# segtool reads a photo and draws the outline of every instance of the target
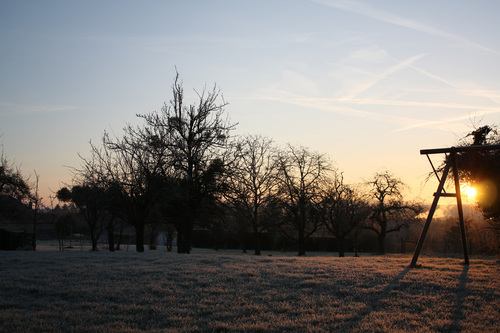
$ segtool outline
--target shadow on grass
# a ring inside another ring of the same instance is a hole
[[[351,331],[355,331],[357,327],[363,320],[367,316],[379,307],[380,302],[389,296],[390,292],[395,289],[396,286],[403,277],[413,268],[407,267],[399,274],[382,290],[375,295],[372,299],[367,302],[364,310],[359,312],[357,315],[350,320],[346,321],[338,331],[341,332]]]
[[[367,316],[379,307],[380,303],[386,298],[388,297],[392,290],[394,290],[399,282],[412,268],[408,267],[399,274],[382,290],[374,296],[371,300],[366,303],[366,308],[350,320],[344,323],[344,325],[338,331],[357,331],[358,327]],[[463,319],[464,306],[466,295],[466,283],[467,285],[469,266],[465,264],[459,278],[459,282],[456,291],[456,297],[454,309],[449,327],[443,329],[444,332],[461,332],[461,322]]]
[[[450,332],[460,332],[461,330],[460,323],[462,319],[463,315],[465,298],[466,294],[466,285],[468,277],[469,266],[465,264],[459,278],[459,283],[457,288],[457,292],[455,304],[455,308],[453,314],[452,320],[449,328],[445,331]]]

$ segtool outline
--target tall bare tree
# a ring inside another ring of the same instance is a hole
[[[344,183],[343,173],[334,173],[330,184],[323,194],[322,204],[322,208],[324,215],[324,223],[328,230],[334,234],[336,239],[339,252],[339,257],[345,257],[345,245],[347,236],[358,228],[360,228],[369,216],[368,204],[354,187]]]
[[[119,176],[118,169],[116,165],[117,157],[114,153],[106,144],[109,139],[105,132],[103,139],[103,146],[96,146],[91,141],[91,151],[90,156],[85,158],[81,156],[82,163],[80,168],[73,168],[74,175],[72,187],[64,187],[57,191],[56,196],[61,202],[72,202],[88,225],[92,244],[92,250],[96,252],[99,238],[105,230],[108,234],[108,243],[110,251],[114,251],[114,224],[115,218],[119,213],[117,207],[118,201],[122,200],[121,191],[117,180]]]
[[[33,231],[32,246],[33,250],[36,250],[37,229],[38,219],[38,211],[40,207],[42,200],[42,199],[39,194],[39,176],[36,171],[34,171],[35,179],[33,186],[33,193],[31,199],[31,203],[33,207],[34,216],[33,219]]]
[[[224,195],[239,220],[243,225],[243,232],[248,229],[252,231],[254,238],[254,251],[255,255],[261,255],[261,236],[263,232],[267,231],[276,215],[277,179],[277,174],[273,154],[274,150],[272,140],[261,136],[246,136],[239,140],[235,146],[235,160],[228,175],[227,190]]]
[[[159,145],[165,147],[169,154],[176,178],[182,191],[176,206],[178,212],[174,222],[178,233],[178,253],[189,253],[191,245],[191,236],[194,224],[200,221],[205,203],[211,200],[216,193],[220,191],[220,176],[224,169],[224,161],[221,157],[221,151],[226,147],[230,131],[235,127],[224,115],[224,109],[227,104],[216,86],[210,91],[204,90],[200,95],[198,92],[198,103],[186,105],[182,84],[177,73],[172,89],[173,99],[158,112],[140,115],[154,131]]]
[[[168,167],[163,148],[158,142],[158,138],[148,135],[144,128],[128,125],[124,130],[123,138],[111,138],[106,132],[103,138],[103,150],[99,150],[94,147],[94,151],[99,157],[99,163],[104,166],[103,175],[108,183],[114,186],[114,198],[119,198],[114,204],[121,209],[114,210],[121,213],[121,218],[136,228],[136,249],[139,253],[144,251],[145,227],[149,220],[152,209],[159,201],[165,186],[165,176],[168,172]]]
[[[415,221],[416,217],[422,210],[421,205],[404,201],[403,196],[403,192],[406,187],[405,183],[388,171],[383,171],[375,174],[372,180],[366,183],[369,188],[369,192],[372,199],[370,222],[364,228],[372,231],[377,234],[378,246],[378,254],[385,254],[385,242],[387,234],[398,231],[405,227],[408,227],[408,223]]]
[[[319,205],[321,198],[321,194],[327,183],[328,173],[331,169],[330,163],[326,156],[318,153],[312,152],[304,147],[295,147],[289,144],[286,150],[280,151],[277,156],[277,166],[280,191],[280,197],[284,212],[282,230],[285,235],[296,242],[298,246],[298,255],[305,255],[305,247],[307,239],[315,233],[319,226],[321,221],[321,214]]]

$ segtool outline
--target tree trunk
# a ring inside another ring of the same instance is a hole
[[[378,253],[381,254],[385,254],[385,241],[386,233],[384,232],[380,232],[378,236]]]
[[[120,246],[121,246],[123,235],[124,228],[124,224],[122,222],[120,226],[120,231],[117,244],[115,249],[117,250],[121,250]]]
[[[254,254],[257,255],[261,255],[261,249],[260,238],[260,234],[258,230],[257,224],[254,220],[253,225],[253,231],[255,243],[254,246]]]
[[[169,252],[171,252],[173,247],[173,237],[174,232],[172,228],[167,226],[167,242],[166,240],[167,250]]]
[[[185,242],[184,249],[184,253],[189,254],[190,254],[191,246],[191,242],[192,226],[189,226],[185,233],[184,242]]]
[[[156,243],[157,237],[156,226],[152,225],[149,226],[151,227],[150,240],[149,249],[152,250],[156,250],[157,248],[157,241]]]
[[[304,241],[299,241],[298,246],[298,256],[304,256],[306,254],[305,250],[305,246]]]
[[[305,251],[305,244],[306,238],[305,240],[304,232],[301,230],[299,230],[298,247],[298,256],[302,256],[306,254]]]
[[[57,230],[57,235],[59,247],[59,251],[63,251],[64,250],[64,246],[63,241],[64,234],[61,230]]]
[[[177,228],[177,251],[179,254],[184,253],[184,233],[182,229],[183,228]]]
[[[354,256],[357,257],[359,256],[358,252],[358,248],[359,244],[358,241],[358,230],[355,230],[354,237]]]
[[[261,242],[260,238],[260,234],[257,230],[255,233],[255,250],[254,254],[257,255],[261,255],[261,246],[260,242]]]
[[[187,229],[186,226],[183,226],[178,229],[177,233],[178,239],[177,241],[178,245],[178,253],[190,254],[190,243],[191,233],[188,227]]]
[[[339,258],[340,257],[345,257],[345,237],[341,236],[343,237],[337,237],[338,243]]]
[[[193,222],[194,218],[191,212],[187,211],[185,217],[181,218],[177,225],[178,239],[178,253],[182,253],[189,254],[191,247],[191,236],[193,228],[194,223]],[[194,209],[190,210],[193,211]]]
[[[94,233],[91,233],[92,250],[90,251],[98,251],[97,245],[98,246],[97,238],[96,238]]]
[[[92,247],[91,251],[96,251],[98,250],[97,246],[98,241],[96,235],[95,226],[91,224],[89,224],[90,234],[91,239]]]
[[[247,253],[247,249],[246,236],[245,232],[241,232],[240,237],[240,248],[241,248],[243,253]]]
[[[110,252],[114,252],[115,251],[114,242],[114,227],[113,223],[109,223],[107,226],[108,243],[108,247]]]
[[[186,230],[184,230],[181,232],[178,231],[178,253],[180,253],[189,254],[190,252],[190,234],[191,233]]]
[[[31,244],[34,251],[36,251],[36,247],[37,229],[37,215],[38,203],[38,199],[35,204],[34,214],[33,233],[32,244]],[[37,190],[38,188],[38,176],[37,178]]]
[[[136,251],[139,252],[144,252],[144,240],[145,228],[145,224],[141,222],[137,223],[135,223],[136,235]]]

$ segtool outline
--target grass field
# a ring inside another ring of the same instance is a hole
[[[74,251],[0,252],[0,332],[257,332],[261,331],[288,332],[500,332],[500,264],[494,259],[472,259],[470,266],[463,266],[460,259],[420,258],[421,268],[409,269],[410,256],[363,257],[359,258],[326,256],[299,257],[276,255],[251,256],[234,253],[197,251],[187,256],[162,251],[139,253],[122,251],[113,253],[103,252]]]

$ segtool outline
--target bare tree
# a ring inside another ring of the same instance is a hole
[[[88,225],[92,246],[92,251],[97,251],[98,241],[103,231],[107,212],[105,204],[105,196],[104,189],[93,184],[85,184],[72,186],[71,190],[65,187],[61,189],[57,192],[57,196],[60,201],[67,202],[73,202]]]
[[[321,199],[321,194],[327,182],[327,173],[331,168],[330,163],[326,156],[318,153],[311,152],[307,148],[288,145],[287,149],[279,152],[277,156],[277,168],[279,175],[280,196],[284,214],[284,223],[281,228],[285,236],[295,241],[298,245],[298,255],[305,255],[305,248],[306,240],[316,232],[321,220],[319,203]]]
[[[29,221],[33,212],[32,207],[35,199],[38,198],[38,181],[34,184],[30,184],[29,177],[25,178],[19,168],[10,163],[2,150],[0,157],[0,219],[4,219],[3,218],[21,223]],[[31,239],[25,239],[17,246],[30,246],[36,250],[36,212],[38,200],[35,204],[33,227],[34,234]],[[0,248],[4,248],[4,244],[0,244]],[[35,194],[32,190],[36,190]]]
[[[407,227],[410,221],[415,221],[416,216],[422,211],[422,207],[418,204],[407,202],[403,200],[403,191],[406,187],[405,183],[388,171],[383,171],[375,174],[372,180],[366,183],[369,188],[370,195],[374,202],[371,206],[371,210],[370,223],[363,228],[373,231],[377,234],[378,244],[378,250],[379,254],[385,254],[385,241],[387,233],[395,232]]]
[[[227,184],[228,188],[224,195],[231,207],[235,212],[236,217],[241,224],[243,232],[249,229],[253,232],[255,246],[254,251],[255,255],[261,255],[261,236],[263,232],[267,231],[272,222],[276,212],[277,181],[275,163],[272,155],[274,150],[272,140],[261,136],[246,136],[237,142],[235,146],[235,161],[228,173],[228,180]]]
[[[159,200],[160,194],[163,190],[166,165],[164,157],[164,150],[158,143],[156,137],[152,137],[142,128],[129,125],[124,130],[123,138],[111,138],[106,132],[103,137],[103,148],[99,149],[93,145],[93,152],[97,157],[97,167],[100,171],[103,181],[113,186],[114,212],[127,222],[135,227],[136,235],[136,249],[139,253],[144,251],[145,227],[149,220],[152,209]]]
[[[39,175],[34,171],[35,176],[35,180],[33,186],[32,184],[33,188],[34,191],[31,200],[32,205],[33,204],[34,215],[33,220],[33,231],[32,246],[33,250],[36,250],[37,227],[38,219],[38,212],[42,199],[39,195]]]
[[[366,220],[369,215],[368,205],[359,193],[354,187],[344,183],[343,174],[335,173],[332,182],[323,194],[322,207],[324,215],[324,223],[328,230],[334,234],[337,242],[340,257],[345,257],[345,247],[346,237],[350,234],[357,231]]]
[[[107,230],[109,250],[114,252],[114,237],[113,232],[116,213],[114,209],[119,193],[111,179],[115,174],[111,172],[115,170],[112,166],[113,161],[111,152],[105,147],[99,148],[91,143],[91,152],[90,157],[86,158],[81,157],[82,163],[80,169],[73,169],[74,174],[72,187],[64,187],[57,191],[56,195],[60,202],[72,202],[88,225],[92,246],[92,251],[97,251],[98,242],[103,232]]]
[[[178,211],[174,223],[177,229],[179,253],[189,253],[191,245],[191,234],[195,223],[199,223],[203,212],[204,204],[212,199],[215,194],[220,191],[219,184],[219,178],[224,169],[224,163],[220,153],[226,146],[230,131],[235,127],[224,116],[224,108],[227,104],[216,86],[210,91],[204,91],[198,95],[198,104],[184,105],[184,91],[177,72],[172,89],[173,97],[169,105],[165,104],[161,111],[148,114],[140,115],[154,132],[159,144],[168,151],[171,163],[175,171],[175,176],[182,191],[179,195],[176,207]]]
[[[31,188],[28,182],[28,179],[23,176],[19,168],[14,166],[10,164],[6,156],[2,151],[0,158],[0,195],[7,196],[26,203],[31,197]]]

